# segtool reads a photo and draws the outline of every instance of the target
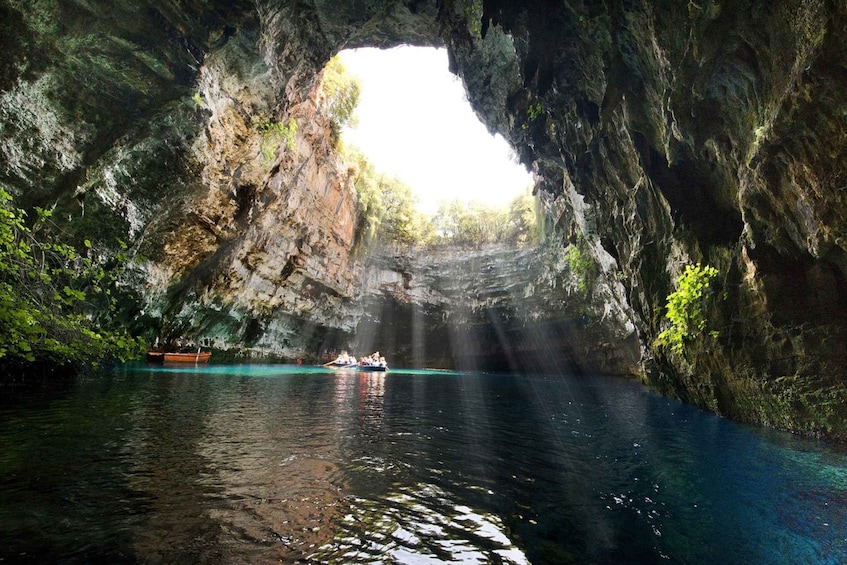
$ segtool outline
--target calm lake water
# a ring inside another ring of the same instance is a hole
[[[42,563],[534,563],[661,563],[722,564],[847,563],[847,455],[823,444],[735,424],[649,392],[636,382],[600,377],[527,377],[425,372],[355,373],[286,366],[221,366],[173,368],[138,365],[79,379],[62,387],[0,390],[0,561]]]

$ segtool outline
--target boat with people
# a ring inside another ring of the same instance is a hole
[[[323,367],[335,369],[348,369],[357,367],[358,363],[357,359],[346,352],[348,351],[342,351],[334,360],[323,364]]]
[[[332,361],[334,362],[325,363],[323,366],[327,368],[344,369],[355,368],[359,365],[356,363],[346,363],[338,362]]]
[[[355,369],[368,372],[385,372],[389,369],[387,363],[384,357],[380,355],[378,351],[370,355],[365,356],[358,360],[354,356],[350,356],[347,351],[343,351],[333,360],[323,364],[323,367],[334,369]]]
[[[388,370],[387,365],[376,365],[364,363],[360,363],[358,366],[359,370],[367,372],[387,372]]]
[[[362,371],[373,372],[388,372],[388,367],[387,362],[384,356],[381,356],[378,351],[370,355],[362,358],[359,363],[358,369]]]

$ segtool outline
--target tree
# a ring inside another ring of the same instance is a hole
[[[352,148],[344,150],[344,159],[354,166],[355,172],[354,186],[359,198],[359,214],[356,230],[356,242],[358,246],[377,243],[397,243],[408,245],[424,243],[431,238],[432,228],[426,217],[417,210],[417,200],[411,188],[397,178],[377,172],[372,165],[360,151]]]
[[[49,227],[51,211],[37,208],[38,217],[32,229],[26,225],[24,212],[14,207],[8,192],[0,188],[0,363],[12,360],[32,363],[38,361],[61,365],[112,357],[126,360],[140,349],[140,342],[112,323],[117,304],[114,295],[116,281],[126,257],[124,243],[120,252],[107,258],[102,250],[95,249],[89,240],[83,240],[82,252],[52,236]],[[101,258],[111,264],[104,268]]]
[[[538,242],[540,238],[538,233],[539,201],[533,197],[529,189],[513,199],[508,208],[508,217],[505,238],[505,242],[520,246]]]
[[[337,144],[344,127],[355,127],[357,123],[355,111],[359,101],[361,86],[359,80],[350,76],[337,55],[327,63],[324,69],[321,86],[321,91],[332,131],[333,138]]]
[[[385,239],[405,245],[412,245],[425,242],[429,223],[417,209],[417,199],[410,187],[397,178],[381,174],[379,184],[385,214],[381,231]]]
[[[468,203],[455,199],[441,204],[433,220],[437,242],[443,244],[478,247],[485,244],[495,244],[528,245],[538,240],[536,231],[537,203],[528,193],[515,198],[507,208],[494,207],[475,201]]]

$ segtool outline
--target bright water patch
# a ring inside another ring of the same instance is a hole
[[[651,393],[635,382],[603,377],[529,377],[432,372],[365,373],[280,365],[133,366],[78,380],[59,388],[1,391],[0,412],[0,559],[9,562],[127,562],[494,563],[847,563],[847,455],[826,445],[776,432],[744,427]]]

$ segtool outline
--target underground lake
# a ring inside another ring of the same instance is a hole
[[[224,365],[169,367],[129,364],[57,386],[33,385],[8,391],[0,407],[0,560],[12,563],[528,563],[843,563],[847,558],[847,455],[843,449],[783,432],[743,426],[649,391],[636,381],[622,378],[491,374],[417,370],[367,373],[288,365]]]

